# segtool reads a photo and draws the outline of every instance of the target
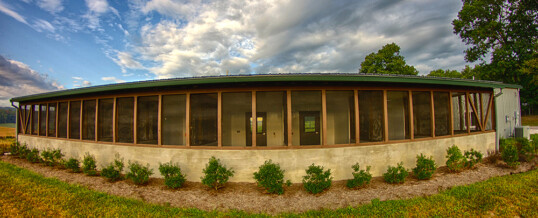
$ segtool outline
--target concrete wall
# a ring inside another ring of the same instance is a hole
[[[439,166],[445,165],[446,150],[449,146],[456,145],[462,150],[476,149],[484,154],[495,149],[495,132],[490,133],[467,135],[440,139],[388,144],[364,146],[355,146],[335,148],[287,149],[248,150],[200,149],[163,148],[105,144],[23,135],[19,135],[19,142],[42,150],[46,148],[60,148],[67,158],[74,157],[81,159],[87,151],[95,157],[99,168],[113,161],[115,154],[118,153],[126,161],[137,161],[144,164],[149,163],[154,173],[153,177],[161,177],[158,171],[159,164],[171,161],[179,164],[189,181],[200,181],[203,169],[211,156],[219,158],[226,166],[231,167],[235,170],[235,176],[229,181],[236,182],[254,182],[252,175],[265,160],[272,159],[274,163],[279,163],[285,171],[285,177],[295,183],[299,183],[305,174],[305,169],[313,163],[323,166],[327,169],[331,169],[335,180],[342,180],[351,178],[351,167],[356,161],[364,168],[368,165],[372,166],[371,173],[375,176],[381,176],[390,164],[394,166],[403,160],[405,168],[411,169],[415,167],[417,154],[423,153],[428,156],[433,156]]]
[[[506,138],[514,136],[515,132],[515,127],[521,125],[521,115],[520,102],[519,89],[514,89],[506,88],[504,89],[494,89],[495,107],[496,124],[497,142],[499,138]]]

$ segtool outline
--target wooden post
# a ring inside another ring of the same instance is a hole
[[[185,127],[185,145],[188,147],[190,147],[190,93],[186,93],[186,101],[185,108],[186,106]]]
[[[48,103],[44,105],[46,105],[46,115],[45,126],[46,124],[45,132],[45,136],[49,137],[47,136],[49,136],[48,132],[50,131],[48,131],[49,127],[48,129],[49,125],[49,105]]]
[[[218,146],[220,149],[222,146],[222,93],[220,90],[218,93],[218,103],[217,126],[218,132],[217,136]]]
[[[322,139],[322,146],[328,145],[327,144],[327,118],[326,99],[326,90],[324,89],[322,89],[322,127],[322,131],[321,135]]]
[[[466,110],[465,110],[467,126],[467,133],[470,134],[470,122],[469,105],[470,100],[469,96],[469,92],[467,92],[465,93],[466,105],[465,103]]]
[[[79,140],[82,140],[83,139],[82,135],[83,136],[83,108],[84,110],[83,103],[85,101],[81,100],[80,101],[80,112],[79,116],[80,114],[79,121]]]
[[[434,92],[432,91],[430,91],[430,95],[431,111],[431,135],[434,139],[436,137],[435,132],[435,116],[434,99]]]
[[[360,127],[359,110],[359,106],[358,91],[356,88],[354,91],[354,104],[355,122],[355,144],[358,144],[360,141]]]
[[[95,121],[94,125],[95,129],[94,136],[94,141],[98,142],[98,130],[99,128],[98,123],[99,107],[99,99],[95,99]]]
[[[162,146],[162,95],[158,95],[158,133],[157,138],[158,136],[158,146]]]
[[[410,119],[409,123],[410,127],[409,126],[410,132],[410,139],[413,140],[414,138],[414,112],[413,103],[413,95],[412,91],[408,91],[409,112],[409,119]]]
[[[70,108],[71,101],[67,101],[67,126],[66,124],[67,130],[66,128],[67,133],[66,135],[69,140],[71,138],[70,123],[71,117],[70,110],[71,106]]]
[[[251,94],[251,121],[252,119],[251,126],[251,139],[252,147],[256,147],[257,142],[256,138],[257,130],[257,104],[256,106],[257,100],[256,91],[252,91]],[[265,120],[262,122],[266,122],[266,120]]]
[[[137,133],[137,116],[138,118],[137,110],[138,100],[138,96],[134,96],[134,101],[133,108],[134,106],[133,121],[133,144],[138,144]]]
[[[116,134],[117,124],[116,120],[117,114],[117,99],[118,98],[114,97],[113,102],[113,132],[113,143],[116,143],[117,141],[117,132]]]
[[[383,90],[383,102],[384,120],[384,141],[387,142],[389,141],[388,130],[388,115],[387,98],[387,90]]]
[[[57,139],[58,137],[59,133],[58,135],[59,129],[58,131],[59,121],[59,106],[60,102],[56,102],[56,108],[55,113],[56,111],[55,127],[55,135]]]
[[[287,131],[288,137],[288,146],[292,146],[293,137],[292,134],[292,113],[291,102],[292,104],[291,97],[291,90],[287,90],[286,92],[287,96],[287,125],[288,133]]]

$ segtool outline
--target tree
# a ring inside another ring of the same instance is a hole
[[[455,70],[447,70],[437,69],[439,70],[434,70],[430,72],[427,76],[443,77],[458,78],[462,78],[463,76],[461,73]]]
[[[455,34],[459,35],[464,43],[470,46],[465,52],[465,59],[469,62],[481,61],[479,69],[475,68],[476,73],[480,79],[501,81],[507,83],[519,84],[523,86],[521,93],[522,102],[532,103],[537,102],[536,85],[533,81],[533,73],[526,73],[525,69],[532,69],[532,59],[536,58],[538,50],[538,2],[534,0],[463,0],[463,6],[456,19],[452,22]],[[484,58],[491,57],[488,64]]]
[[[365,61],[361,63],[361,67],[358,73],[365,73],[388,74],[396,74],[413,75],[417,75],[418,71],[412,66],[407,65],[405,61],[403,56],[400,55],[400,47],[394,43],[383,46],[377,53],[372,53],[365,57]]]

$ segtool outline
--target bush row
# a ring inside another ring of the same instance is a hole
[[[521,164],[519,162],[528,162],[532,161],[535,157],[538,151],[538,134],[531,135],[531,141],[525,138],[516,138],[500,139],[500,146],[501,156],[504,162],[509,166],[514,168]]]

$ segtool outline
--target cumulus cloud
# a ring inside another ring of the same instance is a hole
[[[126,81],[124,80],[118,79],[114,77],[102,77],[101,79],[104,81],[111,81],[117,83],[122,83]]]
[[[93,84],[90,81],[86,80],[82,77],[74,76],[76,77],[72,77],[73,81],[73,86],[78,88],[79,87],[85,87],[90,86]]]
[[[44,10],[49,12],[53,14],[60,12],[61,12],[64,8],[62,4],[62,0],[38,0],[37,3],[38,6]]]
[[[65,88],[64,87],[48,77],[48,75],[39,73],[23,63],[13,60],[7,59],[0,55],[0,106],[10,106],[9,99],[14,97],[28,95],[61,89]]]
[[[88,27],[93,30],[98,30],[100,27],[100,16],[110,11],[111,11],[117,15],[118,15],[118,11],[109,5],[107,1],[105,0],[85,0],[86,5],[88,9],[87,13],[83,15],[83,19],[84,17],[88,22]]]
[[[117,52],[117,57],[112,59],[114,60],[113,61],[121,67],[123,73],[126,73],[126,68],[131,69],[144,69],[144,68],[141,63],[140,63],[134,59],[133,58],[131,54],[127,52]]]

